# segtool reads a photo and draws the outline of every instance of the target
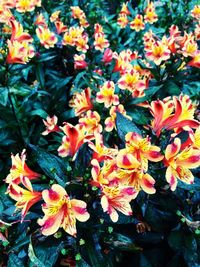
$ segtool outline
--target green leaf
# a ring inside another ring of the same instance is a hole
[[[196,191],[198,191],[196,192],[200,191],[200,179],[197,178],[195,179],[193,184],[187,184],[179,180],[178,179],[178,183],[177,187],[188,191],[193,191],[191,190]]]
[[[8,89],[5,87],[0,87],[0,104],[3,104],[1,105],[6,106],[8,101]]]
[[[121,114],[122,113],[117,112],[116,125],[118,134],[122,141],[125,141],[125,135],[130,132],[135,132],[141,135],[142,135],[142,134],[139,128],[130,120]]]
[[[80,147],[80,148],[77,153],[75,161],[75,170],[77,175],[84,175],[86,168],[88,167],[91,160],[92,154],[92,150],[89,148],[87,142]]]
[[[136,251],[140,251],[143,249],[137,245],[134,240],[124,235],[117,233],[115,233],[109,236],[109,238],[104,242],[107,244],[112,248],[114,248],[123,251],[132,251],[132,252]]]
[[[91,267],[85,260],[81,259],[78,261],[76,261],[76,267]]]
[[[25,265],[23,263],[14,253],[10,253],[9,256],[7,264],[7,267],[24,267]]]
[[[31,262],[38,267],[45,267],[45,265],[39,260],[35,254],[31,241],[28,248],[28,255]]]
[[[45,113],[47,112],[42,109],[36,109],[38,110],[34,110],[29,113],[30,116],[38,116],[44,119],[46,119],[48,115],[49,114]]]
[[[36,160],[40,167],[48,177],[55,179],[61,186],[65,186],[66,183],[68,179],[66,175],[68,163],[65,160],[58,157],[53,154],[50,153],[45,151],[45,150],[35,146],[31,145],[29,145],[31,148],[36,158]]]

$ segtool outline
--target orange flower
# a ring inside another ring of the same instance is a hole
[[[49,47],[54,47],[58,40],[54,33],[49,30],[49,28],[40,26],[38,26],[38,28],[36,30],[37,37],[39,38],[41,44],[47,49],[51,48]]]
[[[6,61],[9,64],[26,64],[30,59],[34,57],[35,54],[34,47],[25,41],[23,42],[13,41],[7,40],[8,50],[9,50]]]
[[[119,55],[115,52],[114,54],[113,52],[113,57],[116,61],[115,68],[114,66],[113,72],[118,72],[119,70],[120,74],[122,74],[126,72],[126,71],[132,68],[132,66],[131,61],[132,61],[137,58],[137,52],[134,52],[128,49],[120,52]]]
[[[38,26],[48,27],[47,26],[47,24],[43,14],[41,13],[38,15],[37,16],[34,24]]]
[[[102,188],[101,206],[102,206],[104,212],[106,212],[110,217],[110,218],[113,222],[117,222],[119,217],[118,212],[117,214],[117,210],[125,215],[130,216],[132,215],[132,210],[130,204],[131,201],[136,198],[137,194],[133,187],[123,186],[107,186],[103,185]]]
[[[85,60],[85,54],[77,55],[76,53],[74,56],[74,68],[77,69],[83,69],[87,68],[88,65],[86,61]]]
[[[145,173],[148,169],[148,160],[150,161],[157,162],[161,161],[163,158],[163,157],[160,152],[160,148],[151,144],[150,139],[149,137],[143,138],[138,134],[134,132],[130,132],[125,135],[126,144],[126,148],[123,150],[125,151],[128,153],[129,153],[134,156],[135,160],[136,158],[138,162],[140,162],[140,167]]]
[[[68,29],[66,25],[64,25],[64,23],[60,20],[56,20],[54,24],[55,24],[56,30],[58,34],[60,34],[67,31],[67,29]]]
[[[191,12],[191,16],[196,19],[199,20],[200,18],[200,5],[195,5],[192,11]]]
[[[104,33],[96,33],[95,35],[95,39],[94,46],[96,50],[100,50],[102,53],[104,49],[108,47],[109,47],[109,43],[107,39],[105,37]]]
[[[130,15],[131,14],[128,8],[128,2],[124,3],[123,2],[122,7],[120,13],[121,14]]]
[[[130,23],[130,28],[133,29],[138,32],[141,30],[143,30],[145,27],[145,25],[143,21],[143,16],[139,14],[137,14],[133,21]]]
[[[33,41],[33,38],[26,32],[24,32],[23,27],[20,23],[15,20],[11,20],[10,22],[12,30],[12,34],[10,40],[12,41],[16,41],[20,42],[25,41],[29,43]]]
[[[30,12],[34,10],[36,5],[39,6],[41,6],[41,0],[36,0],[38,1],[32,0],[16,0],[16,9],[17,11],[22,13],[26,12]]]
[[[152,24],[158,20],[158,17],[155,11],[155,8],[153,2],[150,2],[147,7],[144,11],[145,11],[145,17],[144,15],[145,22]]]
[[[200,165],[200,151],[199,149],[195,149],[192,147],[188,147],[181,151],[181,141],[179,138],[175,138],[173,142],[167,146],[165,153],[165,164],[167,167],[166,175],[166,179],[169,184],[172,191],[176,190],[177,183],[177,179],[179,179],[188,184],[192,184],[194,181],[194,177],[192,173],[189,169],[193,169],[199,167]]]
[[[62,11],[58,10],[54,12],[53,12],[50,17],[50,21],[53,22],[57,22],[55,21],[59,20],[59,16],[61,12]]]
[[[80,93],[76,93],[73,97],[72,102],[71,100],[70,106],[74,108],[76,116],[78,116],[87,111],[93,109],[93,105],[91,99],[91,91],[89,87],[84,90],[84,91]]]
[[[82,51],[80,52],[86,53],[89,48],[88,43],[88,36],[85,34],[81,34],[83,35],[78,36],[75,41],[75,44],[77,51]]]
[[[21,182],[21,178],[26,177],[30,180],[36,179],[40,177],[40,174],[37,173],[33,171],[29,168],[25,162],[26,160],[26,152],[24,149],[21,154],[21,156],[19,156],[19,153],[15,155],[11,155],[12,165],[10,172],[6,178],[5,182],[8,183],[18,184]]]
[[[31,207],[41,199],[41,192],[37,192],[33,190],[30,180],[26,177],[22,177],[21,180],[23,185],[26,189],[23,188],[16,184],[11,182],[9,185],[7,192],[11,198],[18,202],[15,205],[17,209],[22,209],[21,213],[22,217],[22,221]]]
[[[117,22],[120,27],[120,28],[124,28],[128,25],[129,21],[126,14],[120,14],[117,20]]]
[[[63,39],[62,44],[64,45],[68,45],[75,46],[76,40],[80,37],[81,39],[84,29],[83,27],[70,27],[65,33],[63,37]]]
[[[57,125],[58,120],[57,116],[54,115],[53,117],[48,116],[46,119],[46,122],[44,119],[43,122],[46,127],[46,130],[41,134],[43,135],[47,135],[52,132],[59,132],[60,130],[58,126]]]
[[[66,124],[62,127],[60,127],[63,131],[65,134],[65,135],[62,140],[62,145],[58,148],[58,152],[59,156],[64,157],[70,156],[74,156],[83,143],[84,143],[94,138],[94,135],[92,134],[87,134],[85,129],[82,125],[78,124],[75,126],[72,125],[68,123],[64,123]]]
[[[125,89],[129,90],[132,94],[133,97],[140,97],[144,95],[144,89],[146,89],[146,81],[141,79],[139,74],[136,70],[132,68],[132,69],[126,71],[121,77],[118,82],[118,85],[120,89],[125,90]]]
[[[193,38],[191,38],[185,42],[183,47],[182,48],[182,53],[184,57],[188,57],[188,56],[192,57],[196,55],[194,54],[196,54],[198,50],[198,46],[196,41],[194,41],[194,35]]]
[[[46,203],[42,205],[42,209],[45,214],[43,218],[38,220],[38,224],[42,227],[41,230],[43,235],[48,236],[56,233],[60,229],[58,228],[63,228],[65,232],[73,236],[76,236],[76,220],[83,222],[87,221],[90,216],[86,209],[87,205],[84,201],[79,200],[75,199],[70,199],[67,193],[64,188],[57,184],[54,184],[49,190],[45,190],[42,192],[42,196],[45,202]]]
[[[101,86],[100,91],[101,92],[97,92],[96,99],[97,102],[100,103],[104,103],[104,106],[107,108],[111,106],[112,105],[117,105],[119,104],[119,100],[118,96],[114,94],[115,88],[115,86],[113,82],[111,81],[108,81],[104,82],[103,86]]]
[[[191,66],[195,67],[200,68],[200,50],[198,50],[195,54],[191,61],[190,60],[188,64],[186,65]]]
[[[160,41],[156,41],[156,42],[152,44],[150,48],[147,50],[146,55],[145,53],[147,59],[153,61],[156,65],[160,65],[162,61],[165,61],[170,58],[170,51],[166,45],[162,42]]]
[[[109,159],[112,159],[117,152],[117,149],[115,149],[109,148],[104,145],[103,138],[102,134],[98,133],[96,133],[94,134],[95,138],[95,144],[91,142],[88,142],[89,147],[93,150],[93,154],[92,159],[96,159],[99,162]]]
[[[154,118],[154,119],[151,123],[151,127],[156,135],[159,136],[163,128],[164,129],[169,130],[186,126],[188,126],[192,128],[196,128],[198,127],[200,123],[198,121],[194,120],[194,116],[195,106],[187,95],[181,95],[178,97],[173,97],[172,101],[171,98],[167,98],[162,101],[160,100],[152,101],[150,107],[150,111]]]
[[[87,113],[83,117],[79,119],[79,124],[84,127],[87,134],[98,133],[102,132],[102,126],[98,123],[100,123],[100,119],[101,119],[99,114],[95,111],[88,110],[90,111],[85,112]]]
[[[112,106],[109,113],[110,115],[110,117],[106,118],[105,123],[105,131],[110,132],[115,128],[116,124],[115,125],[116,117],[117,112],[119,112],[128,118],[131,119],[130,117],[126,115],[126,112],[123,105],[119,104],[121,105],[116,106]]]

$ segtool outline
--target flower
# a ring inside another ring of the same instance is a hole
[[[63,228],[65,232],[73,236],[76,236],[76,220],[83,222],[87,221],[90,216],[86,209],[87,204],[83,201],[75,199],[70,199],[67,193],[64,188],[57,184],[53,184],[50,190],[45,190],[42,192],[42,196],[45,202],[46,203],[42,205],[42,209],[45,215],[42,219],[38,219],[38,223],[41,227],[42,234],[46,236],[52,235],[57,232],[59,228]]]
[[[83,125],[78,124],[75,126],[74,126],[69,123],[64,123],[66,124],[62,127],[60,127],[63,131],[65,134],[65,135],[62,140],[62,145],[58,148],[58,152],[59,156],[64,157],[70,156],[74,156],[82,144],[94,138],[94,135],[92,134],[87,134],[86,130],[85,129]]]
[[[194,177],[190,169],[192,169],[196,168],[200,166],[200,150],[198,149],[194,149],[192,146],[188,147],[181,151],[181,141],[179,138],[175,138],[172,143],[167,146],[165,153],[165,160],[164,162],[167,167],[166,174],[166,179],[169,184],[172,191],[176,190],[178,178],[179,179],[188,184],[192,184],[194,181]]]
[[[38,26],[38,28],[36,30],[37,37],[39,38],[41,44],[47,49],[51,48],[49,47],[54,47],[58,40],[54,33],[49,30],[49,28],[41,26]]]
[[[102,62],[106,63],[104,64],[106,65],[111,62],[113,57],[113,53],[111,49],[107,48],[104,52],[104,53],[103,57]]]
[[[79,119],[79,125],[83,126],[84,127],[87,134],[91,134],[97,132],[99,133],[102,132],[102,126],[98,123],[100,123],[100,116],[96,111],[92,111],[90,110],[86,112],[85,116]]]
[[[80,52],[86,53],[89,48],[88,43],[87,45],[88,41],[88,36],[85,34],[83,34],[79,36],[78,35],[75,41],[75,44],[77,51],[82,51]]]
[[[197,128],[200,124],[198,121],[194,120],[194,116],[195,106],[187,95],[180,95],[179,97],[175,97],[175,95],[172,100],[170,97],[166,98],[162,101],[160,100],[152,101],[149,107],[150,111],[154,118],[151,123],[151,127],[154,132],[158,137],[163,129],[169,130],[186,126],[188,126],[192,128]]]
[[[139,14],[137,14],[133,21],[130,23],[130,28],[133,29],[138,32],[141,30],[143,30],[145,27],[145,25],[143,21],[143,16]]]
[[[21,181],[23,185],[26,189],[23,188],[13,182],[10,183],[8,187],[7,192],[11,198],[18,202],[15,205],[17,209],[22,209],[21,213],[22,217],[22,221],[31,207],[36,203],[41,200],[41,192],[34,191],[31,184],[30,180],[26,177],[22,177],[21,180]]]
[[[96,50],[100,50],[102,53],[104,49],[108,47],[109,47],[109,43],[107,39],[105,38],[105,34],[103,33],[96,33],[95,35],[95,39],[94,46]]]
[[[82,55],[75,54],[74,57],[74,68],[77,69],[86,69],[88,65],[86,61],[85,60],[85,54],[80,54]]]
[[[122,7],[120,12],[120,16],[121,14],[130,15],[131,14],[128,8],[128,2],[124,3],[123,2]]]
[[[21,178],[27,177],[30,180],[36,179],[40,177],[40,174],[37,173],[33,171],[29,168],[25,162],[26,160],[26,150],[24,149],[21,154],[21,157],[18,152],[16,155],[11,154],[12,166],[10,172],[6,178],[6,183],[18,184],[21,182]]]
[[[10,23],[12,30],[12,34],[10,39],[13,43],[13,41],[17,41],[20,42],[25,41],[29,43],[33,41],[33,38],[26,32],[24,32],[23,27],[20,23],[15,20],[12,20],[11,18]]]
[[[170,58],[170,53],[171,53],[167,46],[163,43],[165,42],[158,41],[155,41],[147,51],[145,55],[147,59],[153,61],[156,65],[160,65],[162,61],[165,61]]]
[[[89,110],[91,110],[93,109],[93,105],[91,99],[91,89],[88,87],[83,91],[79,93],[76,93],[73,97],[72,101],[70,102],[70,106],[74,108],[76,116],[80,116],[83,113]]]
[[[200,50],[197,50],[197,51],[194,55],[191,61],[189,61],[187,65],[190,66],[191,66],[195,67],[200,68]]]
[[[64,24],[61,20],[57,20],[54,22],[56,29],[57,33],[60,34],[67,31],[67,29],[68,29],[66,25],[64,25]]]
[[[32,0],[16,0],[16,9],[17,11],[22,13],[26,12],[30,12],[34,10],[36,5],[39,6],[41,6],[41,0],[36,0],[38,1]]]
[[[126,14],[120,14],[117,20],[117,22],[120,27],[120,28],[124,28],[128,25],[129,21]]]
[[[196,19],[198,19],[196,20],[200,19],[200,5],[195,5],[192,11],[191,12],[191,16]]]
[[[68,45],[75,46],[77,38],[82,38],[82,36],[84,29],[83,27],[70,27],[65,33],[63,37],[62,44],[64,45]],[[81,42],[80,39],[79,42]],[[85,42],[85,40],[82,41]],[[85,45],[87,44],[85,43],[84,43]]]
[[[46,130],[41,134],[43,135],[47,135],[52,132],[59,132],[60,130],[58,126],[57,125],[58,120],[57,116],[53,115],[55,116],[50,117],[49,115],[46,119],[46,122],[44,119],[43,122],[46,127]]]
[[[148,6],[147,7],[144,11],[145,13],[145,17],[144,15],[145,22],[152,24],[158,20],[158,17],[155,11],[155,8],[153,2],[149,2]]]
[[[112,105],[117,105],[119,104],[119,100],[118,96],[114,94],[115,88],[114,82],[110,81],[106,81],[106,83],[105,81],[102,87],[101,85],[100,92],[97,92],[96,99],[97,102],[100,103],[104,103],[104,106],[107,108],[111,106]]]

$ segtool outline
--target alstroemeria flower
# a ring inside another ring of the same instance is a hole
[[[113,53],[113,57],[116,61],[115,68],[114,66],[113,72],[120,72],[120,74],[123,74],[128,70],[132,69],[133,67],[131,63],[134,59],[138,59],[137,58],[138,53],[129,49],[121,51],[118,55],[115,51],[115,53]]]
[[[76,236],[76,220],[83,222],[87,221],[90,216],[86,209],[87,205],[84,201],[79,200],[75,199],[70,199],[67,193],[64,188],[57,184],[54,184],[49,190],[45,190],[42,192],[42,196],[45,202],[46,203],[42,205],[42,209],[45,215],[42,219],[38,219],[38,223],[41,227],[42,235],[48,236],[56,233],[60,229],[58,228],[63,228],[65,232],[73,236]]]
[[[51,14],[50,19],[51,22],[55,22],[55,21],[59,20],[59,15],[60,17],[61,10],[57,10]]]
[[[165,154],[165,160],[164,162],[167,167],[166,175],[166,179],[169,184],[172,191],[176,190],[178,179],[179,179],[188,184],[192,184],[194,181],[194,177],[190,169],[192,169],[196,168],[200,166],[200,151],[199,149],[195,149],[192,147],[188,147],[181,151],[181,141],[179,138],[175,138],[172,143],[167,146]]]
[[[89,25],[88,20],[87,22],[86,16],[83,10],[78,6],[71,6],[70,8],[72,11],[72,17],[76,19],[79,19],[80,25],[84,27],[88,27]]]
[[[89,110],[89,111],[85,112],[87,113],[83,117],[79,119],[79,124],[84,127],[87,133],[90,134],[98,132],[97,133],[103,132],[102,131],[102,126],[100,124],[100,119],[101,119],[99,114],[97,113],[99,112]]]
[[[10,20],[10,24],[12,28],[12,34],[10,39],[13,43],[13,41],[17,41],[20,42],[25,41],[29,43],[33,41],[33,39],[30,34],[29,34],[26,32],[24,32],[23,27],[20,23],[15,20]]]
[[[102,61],[103,62],[107,65],[107,64],[111,62],[113,57],[113,53],[111,49],[107,48],[104,53]]]
[[[104,145],[103,138],[102,134],[98,133],[96,133],[94,134],[95,138],[95,144],[92,142],[88,142],[88,146],[93,150],[93,154],[92,159],[96,159],[99,162],[103,161],[107,159],[112,159],[117,152],[117,149],[109,148]]]
[[[72,101],[70,101],[70,106],[74,108],[76,116],[80,116],[83,113],[89,110],[92,110],[93,108],[93,104],[91,100],[91,89],[89,87],[84,90],[84,91],[80,93],[76,93],[73,97]]]
[[[195,67],[200,68],[200,50],[197,50],[197,51],[193,57],[191,61],[190,60],[188,64],[186,65],[191,66]]]
[[[43,122],[46,127],[46,130],[41,134],[43,135],[47,135],[52,132],[59,132],[60,130],[59,126],[57,126],[58,120],[57,116],[53,115],[55,116],[50,117],[49,115],[46,119],[46,122],[44,119]]]
[[[11,155],[12,165],[10,172],[6,178],[5,181],[7,183],[13,183],[18,184],[21,182],[21,178],[26,177],[30,180],[36,179],[40,177],[40,174],[37,173],[33,171],[29,168],[25,162],[26,160],[26,153],[25,149],[24,149],[21,154],[21,156],[19,156],[19,153],[15,155]]]
[[[128,2],[124,3],[123,2],[122,7],[120,13],[121,14],[130,15],[131,14],[128,8]]]
[[[138,13],[132,22],[130,22],[130,28],[136,31],[137,32],[138,32],[144,29],[145,27],[145,25],[143,21],[143,16],[139,14]]]
[[[100,50],[102,53],[104,49],[109,47],[109,45],[110,45],[108,41],[105,37],[105,34],[103,33],[96,33],[94,39],[95,37],[94,46],[96,50]]]
[[[110,218],[113,222],[117,222],[119,217],[118,212],[117,214],[117,210],[125,215],[130,216],[132,215],[132,210],[130,204],[131,200],[135,199],[137,195],[137,193],[134,189],[133,187],[123,186],[107,186],[103,185],[102,188],[101,206],[102,206],[104,212],[106,212],[110,217]]]
[[[88,65],[86,61],[85,60],[85,54],[77,55],[76,53],[74,56],[74,68],[77,69],[86,69]]]
[[[26,177],[22,177],[21,180],[21,181],[23,185],[26,189],[22,188],[22,187],[15,183],[11,182],[8,187],[7,192],[11,198],[18,202],[15,205],[17,209],[22,209],[21,213],[22,217],[22,222],[24,218],[29,210],[32,206],[33,205],[41,200],[41,196],[42,196],[41,192],[34,191],[31,184],[30,180]]]
[[[196,19],[199,20],[200,18],[200,5],[195,5],[192,11],[191,12],[191,16]]]
[[[129,153],[134,156],[141,165],[141,168],[145,173],[148,169],[148,161],[158,162],[162,160],[163,159],[163,155],[161,155],[160,150],[160,148],[151,144],[150,139],[149,137],[144,138],[137,133],[133,132],[128,132],[125,137],[126,143],[126,148],[124,149],[127,153],[128,154]]]
[[[144,19],[146,23],[148,23],[152,24],[158,20],[158,17],[155,11],[155,8],[153,2],[150,2],[145,10],[144,9],[145,14]]]
[[[99,103],[104,103],[104,106],[107,108],[111,106],[112,105],[117,105],[119,104],[119,100],[118,95],[115,95],[114,93],[115,89],[115,85],[114,82],[110,81],[106,81],[100,89],[100,92],[97,92],[96,97],[96,101]]]
[[[194,41],[194,35],[193,38],[190,39],[185,42],[183,48],[182,46],[182,51],[181,51],[184,57],[188,57],[188,56],[192,57],[195,56],[196,52],[197,54],[198,49],[198,45],[196,41]]]
[[[58,148],[58,152],[59,156],[64,157],[71,156],[73,157],[76,153],[82,144],[94,138],[94,135],[92,134],[88,134],[86,131],[85,127],[79,124],[78,124],[75,126],[71,125],[70,123],[66,123],[63,127],[59,127],[64,131],[65,135],[62,140],[62,145]]]
[[[119,16],[117,20],[117,22],[120,27],[120,28],[124,28],[128,25],[129,21],[127,15],[125,14],[119,14]]]
[[[165,42],[157,41],[155,41],[148,50],[146,49],[147,51],[145,55],[147,59],[153,61],[156,65],[160,65],[162,61],[165,61],[170,58],[170,53],[171,53],[167,46],[163,43]]]
[[[8,54],[6,59],[6,63],[9,64],[26,64],[30,59],[34,57],[35,53],[34,47],[27,42],[25,41],[21,42],[17,41],[13,41],[7,40],[8,50]]]
[[[64,24],[61,20],[57,20],[54,22],[56,29],[57,33],[60,34],[67,31],[68,27],[65,25]]]
[[[36,30],[37,37],[39,38],[41,44],[47,49],[51,48],[49,47],[54,47],[58,40],[55,34],[53,33],[55,32],[51,32],[49,28],[40,26],[38,26],[38,28]]]
[[[75,45],[77,38],[81,37],[84,31],[84,28],[82,27],[70,27],[65,33],[63,37],[63,39],[62,44],[64,45],[68,45],[75,46]]]
[[[144,94],[144,89],[146,89],[146,81],[141,79],[140,76],[140,75],[136,70],[132,68],[132,69],[126,71],[121,77],[118,81],[118,85],[120,89],[125,90],[125,89],[129,90],[132,94],[133,97],[142,97]]]
[[[41,6],[41,0],[36,0],[38,1],[32,0],[16,0],[16,9],[17,11],[22,13],[26,12],[30,12],[34,10],[36,6]]]
[[[47,27],[47,23],[45,18],[43,14],[41,13],[39,14],[38,14],[34,23],[35,25],[40,26]]]
[[[200,124],[198,121],[194,120],[194,116],[195,106],[187,95],[181,95],[178,97],[173,97],[172,101],[171,98],[167,98],[162,101],[160,100],[152,101],[150,107],[150,111],[154,118],[152,122],[151,121],[151,126],[154,132],[158,137],[163,129],[170,130],[176,128],[180,128],[185,126],[189,126],[191,128],[197,128]]]
[[[86,53],[89,48],[88,43],[88,36],[85,34],[81,34],[83,35],[78,36],[75,41],[75,44],[77,51],[81,51],[82,53]]]

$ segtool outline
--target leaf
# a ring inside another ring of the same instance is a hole
[[[48,115],[49,114],[45,113],[47,112],[42,109],[36,109],[38,110],[34,110],[29,113],[30,116],[38,116],[44,119],[46,119]]]
[[[77,153],[75,161],[75,168],[77,175],[81,175],[82,176],[85,172],[86,168],[88,167],[91,160],[92,155],[92,151],[89,147],[87,143],[84,143],[80,148]]]
[[[8,101],[8,89],[5,87],[0,87],[0,104],[3,104],[1,105],[6,106]]]
[[[91,267],[84,259],[80,259],[80,260],[76,262],[76,267]]]
[[[7,264],[7,267],[24,267],[25,265],[23,263],[14,253],[10,253],[9,256]]]
[[[36,257],[31,241],[28,248],[28,255],[31,262],[38,267],[45,267],[45,265]]]
[[[56,156],[55,155],[45,151],[45,150],[40,148],[33,145],[29,145],[33,152],[36,158],[36,160],[40,167],[44,172],[45,174],[51,178],[56,180],[61,186],[65,186],[66,183],[68,179],[66,175],[66,174],[68,163],[62,159]]]
[[[57,55],[55,51],[50,52],[42,53],[37,60],[38,63],[44,62],[54,59]]]
[[[193,184],[187,184],[179,180],[178,179],[178,183],[177,187],[188,191],[193,191],[193,190],[198,192],[199,190],[200,192],[200,179],[197,178],[195,179]]]
[[[135,132],[141,135],[142,135],[142,134],[139,128],[130,120],[121,114],[122,113],[117,112],[116,124],[117,130],[118,133],[120,138],[121,138],[121,140],[125,142],[125,135],[130,132]]]
[[[115,233],[110,236],[109,237],[105,242],[107,244],[112,248],[114,248],[123,251],[140,251],[143,249],[137,245],[134,240],[124,235],[117,233]]]

